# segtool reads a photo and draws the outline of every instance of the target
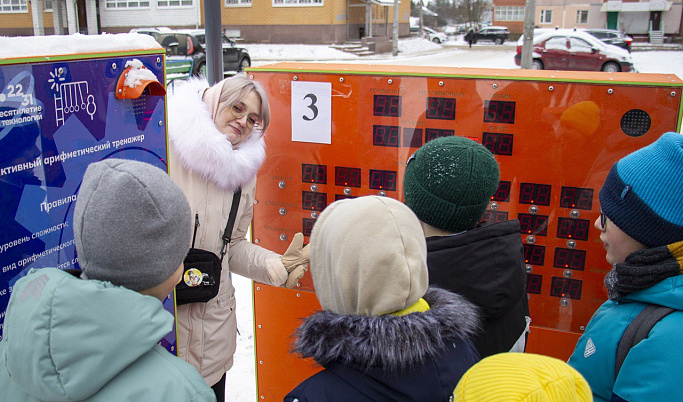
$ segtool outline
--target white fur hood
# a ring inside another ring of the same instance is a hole
[[[206,106],[201,97],[202,90],[208,87],[208,82],[204,79],[192,78],[186,82],[175,86],[174,90],[169,91],[168,104],[168,132],[170,141],[184,167],[226,191],[234,191],[252,180],[265,159],[265,143],[262,136],[253,135],[236,149],[216,127]]]

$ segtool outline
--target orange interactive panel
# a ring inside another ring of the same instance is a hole
[[[602,279],[610,268],[593,222],[600,216],[598,192],[612,164],[621,157],[656,140],[663,132],[681,130],[683,82],[674,75],[619,73],[581,73],[552,71],[498,70],[424,67],[281,63],[248,69],[248,73],[267,88],[272,110],[272,123],[267,132],[267,159],[258,176],[252,241],[282,254],[297,231],[308,237],[322,209],[338,199],[368,195],[381,195],[402,200],[402,181],[407,159],[420,145],[442,136],[464,136],[483,144],[495,155],[501,170],[501,181],[484,217],[489,222],[518,218],[525,250],[532,325],[527,351],[567,359],[594,311],[607,298]],[[258,395],[261,400],[279,400],[297,384],[321,368],[289,353],[293,331],[303,319],[318,307],[309,272],[296,290],[274,289],[256,283],[254,293]]]

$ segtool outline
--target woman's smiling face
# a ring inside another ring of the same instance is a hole
[[[260,121],[261,100],[257,93],[252,90],[245,97],[241,102],[234,106],[245,114],[240,117],[236,117],[235,114],[240,114],[237,110],[233,113],[233,105],[228,106],[223,109],[220,114],[215,120],[217,128],[225,135],[234,148],[248,139],[254,128],[254,121]]]

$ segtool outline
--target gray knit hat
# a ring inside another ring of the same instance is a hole
[[[415,152],[408,161],[404,178],[404,200],[420,220],[439,229],[455,233],[472,229],[481,218],[487,207],[491,197],[498,187],[500,173],[498,165],[493,155],[482,145],[464,137],[444,137],[430,141]]]
[[[88,166],[79,191],[74,213],[74,237],[80,267],[89,279],[108,281],[135,291],[149,289],[165,281],[177,270],[189,250],[191,235],[191,210],[184,194],[164,171],[148,163],[118,159],[107,159]]]

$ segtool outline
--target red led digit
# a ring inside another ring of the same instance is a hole
[[[576,203],[576,208],[581,209],[588,210],[592,209],[593,189],[584,188],[579,193],[578,201]]]
[[[515,103],[513,102],[500,102],[503,104],[502,111],[499,122],[501,123],[505,123],[510,124],[514,123],[515,107]]]
[[[521,203],[528,204],[532,204],[534,203],[534,199],[533,199],[535,187],[533,184],[527,183],[522,183],[520,186],[520,197],[519,202]]]
[[[306,164],[302,164],[302,181],[305,182],[314,182],[313,173],[313,165]]]
[[[313,226],[316,220],[307,218],[303,218],[302,227],[302,233],[306,236],[310,236],[312,231]]]
[[[518,218],[520,222],[521,232],[523,233],[530,234],[533,232],[532,223],[532,215],[528,214],[519,214]]]
[[[575,187],[565,187],[563,186],[561,190],[560,205],[561,207],[572,208],[576,207],[576,195],[579,189]]]
[[[585,220],[577,220],[575,224],[574,235],[575,238],[581,240],[587,240],[588,236],[589,227],[590,227],[589,221]]]
[[[390,99],[389,109],[389,113],[387,113],[391,116],[399,117],[400,115],[400,98],[397,96],[391,96]]]
[[[357,187],[361,187],[361,182],[360,178],[361,170],[360,168],[340,167],[335,167],[335,185],[342,186]]]
[[[536,203],[540,205],[548,205],[550,204],[550,200],[551,186],[547,185],[540,185],[537,192]]]
[[[386,106],[387,100],[386,96],[380,95],[375,95],[374,98],[374,115],[377,116],[382,116],[386,115]]]
[[[448,98],[443,100],[443,106],[441,118],[443,119],[452,120],[455,118],[455,107],[456,103],[455,99],[452,99]]]
[[[495,193],[491,196],[491,200],[495,201],[504,202],[510,201],[509,200],[511,185],[511,181],[500,181],[497,189]]]
[[[369,179],[369,188],[372,189],[378,189],[376,190],[382,189],[382,171],[380,170],[370,170]]]
[[[397,173],[393,171],[385,171],[384,174],[384,184],[383,186],[385,190],[391,191],[395,191],[396,189]]]
[[[389,128],[389,134],[386,141],[386,145],[394,147],[398,147],[399,145],[399,127],[393,126]]]
[[[385,145],[385,140],[387,127],[385,126],[379,126],[375,125],[374,127],[373,125],[373,145]]]
[[[428,98],[427,101],[427,109],[426,118],[431,119],[437,119],[439,115],[439,102],[438,98]]]
[[[316,183],[326,184],[327,182],[327,166],[323,165],[319,165],[316,170]]]
[[[550,295],[556,297],[565,297],[566,278],[552,277]]]
[[[569,266],[569,262],[568,264],[570,250],[568,249],[560,248],[556,248],[555,253],[553,266],[559,268],[568,268]]]
[[[315,210],[318,211],[322,211],[327,205],[327,194],[325,193],[313,193],[316,195],[315,200]]]
[[[536,294],[541,294],[542,277],[541,275],[533,274],[527,274],[527,293]]]
[[[581,280],[569,280],[569,283],[566,292],[569,298],[577,300],[581,299],[582,282]]]
[[[485,103],[486,109],[485,113],[486,113],[484,121],[487,122],[498,122],[498,110],[499,106],[498,102],[494,101],[486,101]]]
[[[510,134],[501,134],[500,136],[500,140],[497,154],[510,156],[511,154],[512,156],[513,136]]]
[[[582,250],[572,250],[571,257],[568,268],[578,270],[583,270],[585,266],[586,251]]]

